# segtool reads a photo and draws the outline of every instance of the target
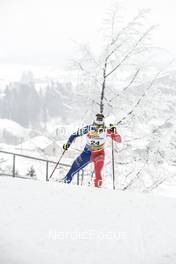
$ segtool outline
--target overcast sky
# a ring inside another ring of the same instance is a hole
[[[6,63],[13,64],[56,64],[61,67],[65,64],[72,55],[73,51],[73,40],[80,42],[84,42],[96,40],[97,30],[101,27],[102,19],[106,9],[110,4],[112,0],[0,0],[0,64]],[[149,8],[152,10],[151,17],[152,22],[160,26],[156,32],[154,42],[164,48],[168,49],[176,58],[176,40],[175,33],[176,17],[175,13],[176,7],[176,0],[127,0],[125,1],[120,1],[122,6],[127,9],[128,14],[134,13],[141,8]]]

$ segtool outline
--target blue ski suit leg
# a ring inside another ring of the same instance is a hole
[[[64,179],[65,184],[66,183],[70,183],[72,181],[73,177],[79,170],[83,168],[91,162],[91,151],[85,148],[83,152],[76,158],[67,174]]]

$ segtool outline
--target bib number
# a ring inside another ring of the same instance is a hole
[[[99,141],[91,140],[91,145],[95,145],[99,146],[100,144],[100,142]]]

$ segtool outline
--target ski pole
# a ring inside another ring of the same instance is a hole
[[[112,169],[113,183],[113,188],[115,191],[115,172],[114,159],[114,143],[112,138]]]
[[[64,150],[59,160],[55,166],[51,174],[48,179],[49,180],[50,180],[54,173],[62,158],[65,153],[66,150]]]

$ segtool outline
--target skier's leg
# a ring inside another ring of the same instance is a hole
[[[93,162],[94,162],[95,178],[95,182],[94,180],[95,187],[101,187],[102,183],[102,179],[101,172],[103,168],[104,164],[104,150],[100,150],[102,151],[93,152],[91,157]]]
[[[72,181],[73,177],[79,170],[83,168],[89,163],[90,163],[90,159],[91,153],[90,151],[86,151],[84,150],[76,159],[73,163],[70,169],[64,179],[65,184],[66,183],[70,183]]]

